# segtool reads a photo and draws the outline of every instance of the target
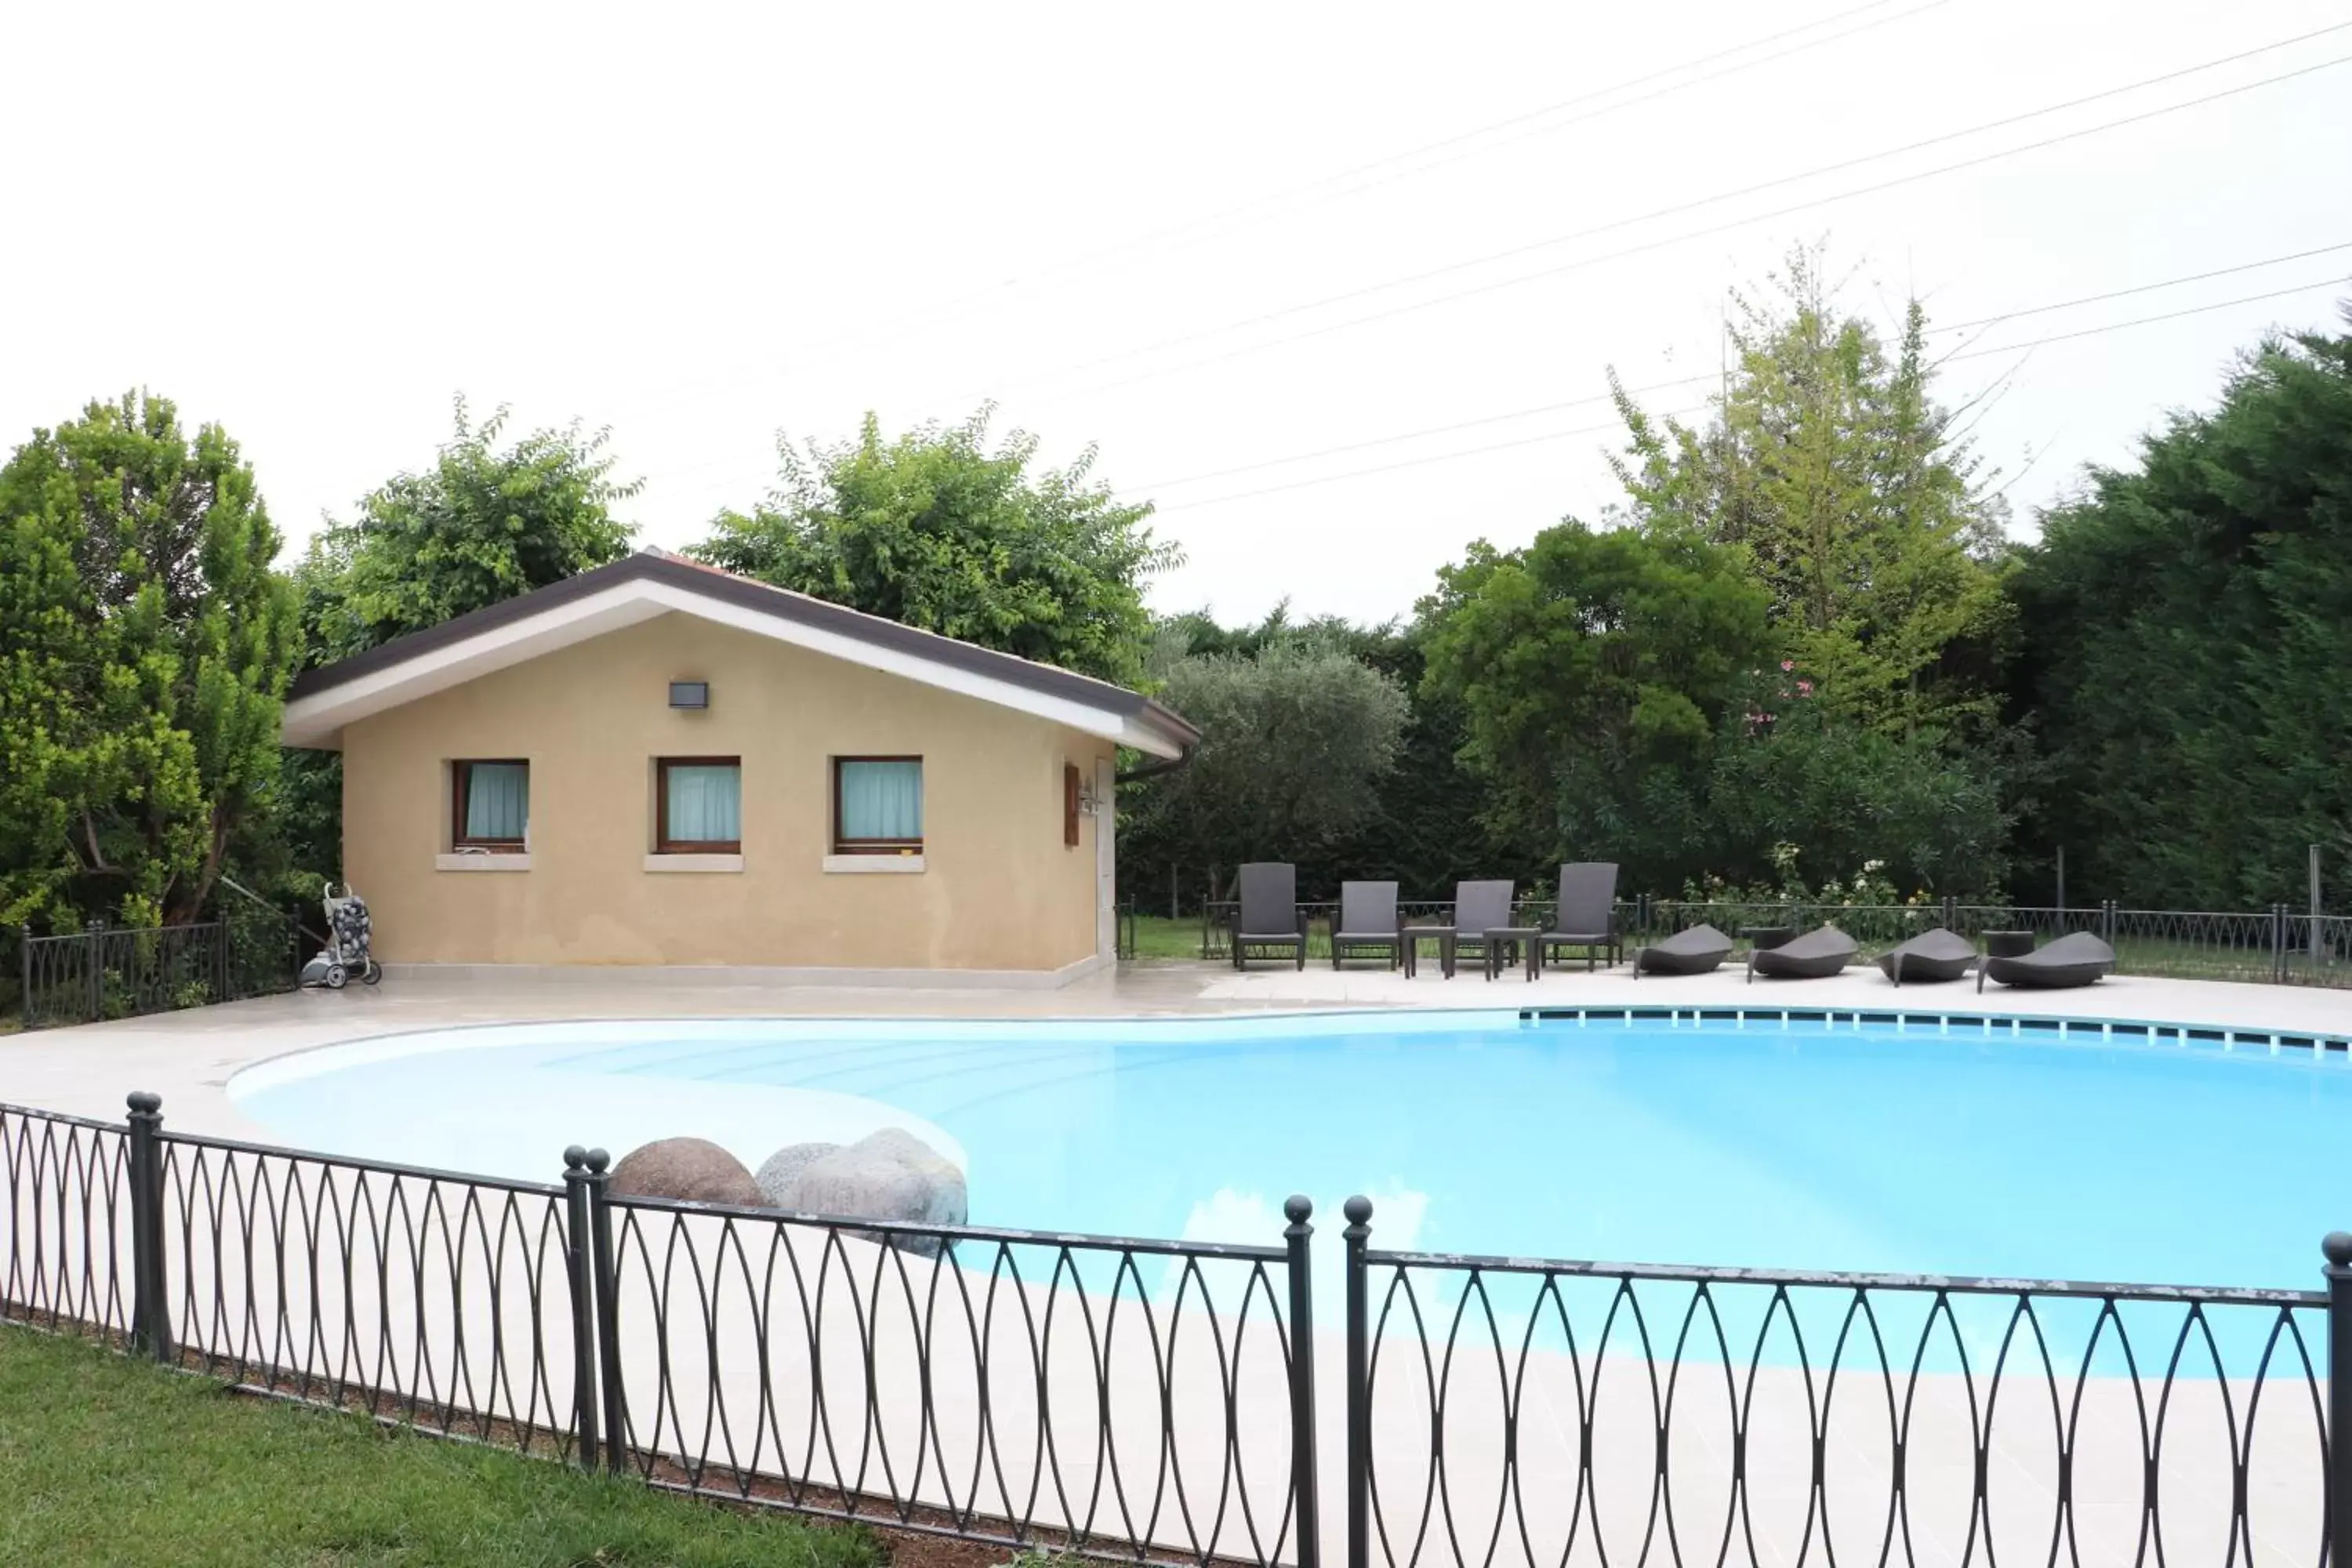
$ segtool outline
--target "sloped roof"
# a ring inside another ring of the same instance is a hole
[[[1179,715],[1139,692],[780,588],[649,548],[605,566],[481,609],[295,678],[282,721],[285,744],[332,749],[346,723],[665,613],[691,615],[1048,719],[1165,759],[1180,756],[1199,741],[1198,731]]]

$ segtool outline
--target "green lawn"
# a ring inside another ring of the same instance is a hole
[[[744,1514],[507,1452],[391,1431],[362,1417],[235,1394],[215,1383],[156,1367],[88,1343],[6,1326],[0,1342],[0,1563],[189,1568],[197,1564],[425,1568],[688,1568],[787,1564],[798,1568],[881,1568],[888,1554],[879,1539],[858,1529],[820,1525],[778,1514]]]
[[[1160,958],[1198,959],[1201,954],[1201,921],[1197,916],[1176,920],[1164,917],[1138,914],[1134,920],[1137,956],[1145,959]]]

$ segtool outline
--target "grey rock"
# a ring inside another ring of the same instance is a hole
[[[681,1137],[654,1141],[633,1151],[612,1168],[611,1191],[615,1194],[757,1206],[763,1201],[751,1173],[734,1156],[714,1143],[698,1138]]]
[[[950,1161],[901,1129],[886,1129],[807,1162],[790,1180],[763,1190],[770,1205],[806,1214],[929,1225],[961,1225],[968,1219],[968,1194],[962,1172]],[[888,1238],[907,1250],[934,1257],[940,1249],[939,1237],[899,1236]],[[879,1234],[852,1232],[879,1241]]]
[[[794,1208],[798,1179],[810,1165],[844,1147],[836,1143],[815,1142],[793,1144],[780,1148],[764,1161],[753,1177],[764,1202],[769,1206],[785,1209]]]

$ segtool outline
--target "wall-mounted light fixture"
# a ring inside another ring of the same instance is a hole
[[[674,710],[707,710],[709,705],[709,687],[707,681],[675,680],[669,683],[668,706]]]
[[[1090,781],[1080,784],[1077,798],[1077,808],[1080,815],[1088,817],[1096,816],[1098,812],[1099,801],[1094,785]]]

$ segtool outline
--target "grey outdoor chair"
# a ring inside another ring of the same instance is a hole
[[[1402,948],[1397,882],[1349,881],[1342,884],[1339,918],[1331,938],[1333,968],[1339,968],[1347,955],[1370,953],[1384,956],[1391,969],[1400,962]]]
[[[1622,956],[1622,943],[1616,924],[1615,895],[1618,868],[1616,863],[1570,863],[1560,866],[1557,907],[1549,928],[1538,939],[1538,946],[1547,961],[1559,949],[1582,948],[1591,971],[1599,954],[1613,965]]]
[[[1981,991],[1987,976],[2006,984],[2022,988],[2065,988],[2091,984],[2114,970],[2116,953],[2108,943],[2089,932],[2078,932],[2062,937],[2029,953],[2010,957],[1987,957],[1979,967],[1978,989]]]
[[[1703,922],[1634,952],[1633,974],[1694,975],[1716,970],[1733,950],[1732,939],[1713,926]]]
[[[1288,863],[1250,863],[1240,868],[1239,907],[1231,944],[1234,968],[1242,969],[1253,949],[1261,954],[1292,957],[1298,970],[1305,967],[1307,942],[1305,916],[1297,900],[1295,867]]]
[[[1516,885],[1507,879],[1458,881],[1455,891],[1454,924],[1457,933],[1455,941],[1457,960],[1474,953],[1483,959],[1486,956],[1488,943],[1486,932],[1512,928]]]
[[[1749,981],[1759,974],[1771,978],[1825,978],[1842,972],[1859,951],[1854,938],[1831,925],[1803,932],[1777,947],[1749,950],[1748,968]]]
[[[1875,959],[1877,966],[1898,986],[1906,981],[1948,982],[1962,978],[1979,958],[1973,944],[1948,929],[1938,926],[1898,944]]]

